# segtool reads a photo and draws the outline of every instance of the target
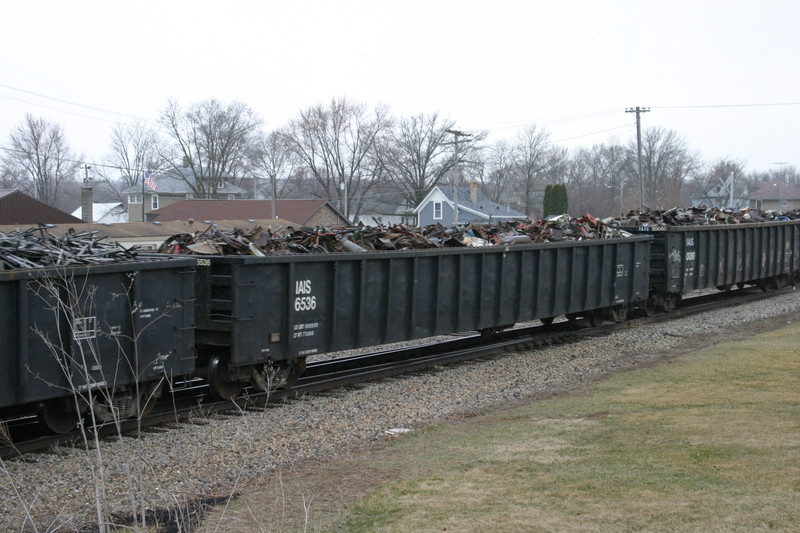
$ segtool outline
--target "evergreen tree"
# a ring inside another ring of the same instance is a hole
[[[553,196],[553,186],[549,184],[546,186],[543,201],[543,217],[549,216],[552,212]]]
[[[566,185],[562,184],[557,184],[555,185],[547,185],[545,189],[545,193],[543,201],[543,216],[546,217],[552,215],[560,215],[568,212],[568,201]]]

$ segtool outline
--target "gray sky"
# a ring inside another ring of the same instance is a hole
[[[612,136],[622,143],[635,137],[634,115],[624,109],[637,106],[651,107],[642,117],[643,126],[675,129],[707,161],[728,157],[744,162],[748,170],[769,170],[784,162],[800,167],[800,60],[800,3],[795,0],[727,1],[469,1],[406,0],[178,1],[17,1],[3,0],[0,24],[0,146],[6,146],[9,132],[29,113],[63,124],[71,147],[90,161],[106,155],[112,126],[136,118],[154,122],[171,97],[185,106],[210,98],[247,103],[264,118],[268,131],[282,126],[301,110],[343,96],[369,105],[386,104],[396,116],[438,112],[466,131],[489,130],[491,140],[511,137],[532,122],[550,131],[552,142],[569,147],[607,142]]]

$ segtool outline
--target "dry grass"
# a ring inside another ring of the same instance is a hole
[[[272,530],[354,531],[800,531],[800,334],[800,324],[742,341],[719,345],[658,365],[618,375],[578,395],[535,402],[512,410],[496,412],[400,438],[384,449],[287,478],[279,521],[257,514],[249,516],[253,531]],[[299,494],[313,499],[308,523],[299,520],[296,501]]]

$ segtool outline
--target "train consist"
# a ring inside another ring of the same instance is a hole
[[[473,330],[490,334],[519,322],[538,319],[547,324],[557,316],[620,321],[637,308],[648,314],[673,308],[688,291],[754,285],[767,289],[794,283],[800,274],[800,224],[799,220],[764,223],[670,227],[654,232],[642,227],[629,237],[549,243],[382,252],[266,256],[180,256],[117,264],[0,271],[0,417],[36,412],[45,428],[58,433],[73,429],[82,412],[100,421],[139,415],[177,378],[203,376],[219,398],[233,398],[246,386],[268,389],[291,382],[302,373],[309,355]]]

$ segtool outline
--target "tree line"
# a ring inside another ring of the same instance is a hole
[[[495,202],[510,206],[532,218],[542,216],[542,193],[548,185],[564,185],[571,214],[619,215],[640,207],[636,139],[610,139],[604,143],[569,150],[552,142],[549,131],[532,123],[511,139],[489,142],[487,131],[459,132],[456,121],[434,113],[403,117],[393,116],[385,105],[370,107],[343,97],[302,110],[284,126],[267,132],[263,119],[247,104],[237,101],[226,104],[214,98],[185,106],[171,99],[160,113],[157,126],[142,123],[118,124],[112,130],[108,153],[92,164],[92,176],[123,203],[127,200],[121,191],[140,186],[145,175],[171,175],[187,181],[197,199],[212,196],[224,181],[242,187],[254,198],[324,198],[338,206],[347,205],[351,218],[362,212],[370,201],[416,206],[434,186],[478,182],[484,193]],[[748,175],[742,162],[732,160],[704,161],[678,132],[657,127],[642,131],[642,175],[645,207],[657,209],[688,205],[690,196],[701,194],[735,173],[737,191],[767,179],[780,179],[798,185],[798,174],[793,166]],[[9,133],[7,145],[0,148],[0,188],[18,188],[46,203],[64,208],[60,190],[88,175],[84,156],[71,151],[63,127],[45,118],[28,115]]]

